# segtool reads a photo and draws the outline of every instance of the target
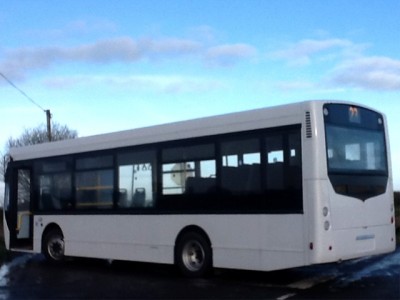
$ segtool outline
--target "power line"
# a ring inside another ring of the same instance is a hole
[[[39,108],[43,111],[45,112],[47,111],[30,97],[22,90],[19,88],[9,79],[2,73],[0,71],[0,75],[13,87],[17,90],[24,96],[33,104]]]
[[[51,126],[51,118],[52,116],[50,110],[46,110],[30,97],[22,90],[19,88],[9,79],[1,72],[0,71],[0,75],[13,87],[17,90],[24,96],[33,104],[43,111],[46,114],[47,126],[48,141],[50,142],[52,141]]]

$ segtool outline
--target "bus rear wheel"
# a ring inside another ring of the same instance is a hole
[[[175,259],[176,265],[184,276],[193,278],[198,277],[202,277],[210,273],[212,266],[212,250],[210,245],[206,238],[203,235],[196,232],[188,232],[183,235],[178,241],[177,246],[176,244]]]
[[[43,253],[48,261],[55,263],[59,263],[59,262],[63,261],[64,257],[65,249],[64,237],[61,231],[57,229],[53,229],[51,230],[45,234],[42,247]]]

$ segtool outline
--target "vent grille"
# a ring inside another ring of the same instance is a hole
[[[310,112],[306,112],[305,115],[306,132],[306,138],[312,138],[312,134],[311,117]]]

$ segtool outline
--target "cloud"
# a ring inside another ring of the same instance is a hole
[[[32,70],[46,68],[58,62],[75,62],[96,63],[123,62],[134,62],[139,60],[153,57],[162,58],[165,56],[180,56],[194,53],[199,50],[201,46],[198,42],[190,40],[172,38],[156,40],[152,39],[145,39],[135,40],[129,37],[119,37],[116,38],[100,40],[94,43],[70,47],[53,46],[30,48],[26,47],[10,50],[5,53],[5,59],[0,62],[0,67],[6,73],[19,78],[24,77],[25,73]]]
[[[7,50],[0,54],[0,58],[3,57],[0,61],[0,69],[13,80],[20,80],[25,79],[28,73],[32,71],[47,69],[57,64],[74,62],[83,63],[109,64],[110,63],[132,63],[145,60],[152,61],[170,59],[178,59],[189,56],[201,60],[208,65],[219,66],[230,66],[236,63],[240,60],[254,56],[256,53],[256,49],[250,45],[242,44],[231,44],[214,46],[207,48],[202,43],[192,39],[168,38],[159,39],[149,38],[144,38],[135,40],[130,37],[117,37],[115,38],[103,39],[95,42],[76,46],[68,46],[25,47]]]
[[[69,38],[73,38],[79,36],[96,33],[115,32],[118,26],[114,23],[108,20],[98,19],[86,20],[82,20],[78,19],[67,23],[63,26],[59,28],[39,29],[41,30],[31,29],[26,31],[25,35],[30,37],[34,36],[38,38],[56,40],[64,39]]]
[[[179,94],[183,93],[202,92],[206,92],[224,87],[223,83],[217,80],[198,78],[200,77],[188,77],[171,75],[169,76],[147,75],[127,76],[91,76],[83,75],[85,76],[62,77],[58,77],[46,80],[45,85],[52,88],[69,88],[83,84],[88,85],[94,85],[98,84],[105,85],[109,87],[122,87],[126,89],[132,89],[144,91]]]
[[[74,47],[60,49],[58,57],[61,60],[65,61],[105,63],[116,61],[126,62],[138,60],[143,57],[143,50],[140,44],[128,37],[122,37],[118,38],[102,40],[95,43]]]
[[[350,49],[355,52],[355,51],[360,49],[360,46],[354,45],[351,41],[344,39],[339,39],[325,39],[321,40],[305,39],[293,44],[288,47],[284,49],[273,52],[268,54],[268,56],[274,59],[279,59],[286,60],[289,65],[296,66],[301,66],[309,64],[311,61],[311,57],[326,51],[333,49],[341,49],[347,53],[352,52],[348,50]]]
[[[338,86],[347,86],[365,89],[366,90],[382,90],[391,91],[400,90],[400,60],[397,60],[386,57],[375,56],[373,57],[364,57],[344,62],[335,69],[329,77],[328,80],[331,84]]]
[[[320,93],[323,92],[344,92],[346,87],[357,88],[367,90],[392,91],[396,91],[400,90],[400,60],[396,60],[388,57],[364,57],[342,62],[329,73],[323,75],[321,79],[315,82],[304,80],[283,81],[275,82],[274,85],[277,89],[284,91],[294,91],[307,90]]]
[[[316,87],[316,84],[312,82],[308,81],[300,80],[298,81],[281,81],[277,82],[274,84],[277,89],[284,91],[289,91],[308,90]]]
[[[279,82],[275,85],[278,89],[286,91],[293,90],[301,90],[320,87],[324,89],[331,88],[342,90],[347,87],[358,88],[369,90],[380,90],[389,91],[400,90],[400,60],[396,60],[388,57],[378,56],[365,56],[363,53],[367,46],[366,44],[356,44],[349,40],[336,38],[328,39],[304,39],[284,49],[269,53],[270,58],[285,60],[291,66],[303,66],[311,63],[312,60],[325,61],[330,61],[332,65],[330,70],[319,72],[321,79],[312,84],[306,81],[297,81]]]
[[[218,81],[208,79],[204,79],[196,77],[189,77],[170,75],[171,76],[148,75],[141,75],[137,76],[131,76],[123,77],[113,76],[101,77],[97,79],[111,86],[121,87],[120,86],[148,91],[156,91],[166,93],[171,93],[175,94],[197,92],[204,92],[220,88],[224,85]]]
[[[216,38],[216,37],[220,35],[215,29],[207,25],[200,25],[202,26],[193,27],[188,29],[188,35],[191,36],[195,36],[197,40],[201,40],[207,42],[215,42]]]
[[[222,45],[211,47],[206,51],[205,56],[205,60],[207,64],[214,66],[230,66],[237,62],[237,61],[255,56],[257,52],[256,48],[247,44],[238,43],[240,44],[234,44]]]
[[[178,57],[190,54],[195,54],[199,52],[202,48],[202,44],[196,41],[188,39],[168,38],[166,39],[155,40],[151,39],[144,39],[140,41],[140,44],[149,55],[151,57],[159,58],[163,56],[174,56]]]
[[[115,61],[135,61],[140,59],[144,56],[145,46],[141,43],[136,41],[128,37],[117,38],[102,40],[89,44],[72,47],[51,46],[45,47],[26,47],[9,50],[5,53],[4,58],[0,63],[0,69],[11,78],[15,80],[25,79],[27,72],[46,69],[57,63],[70,62],[103,63]]]

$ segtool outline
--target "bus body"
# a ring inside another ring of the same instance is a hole
[[[4,209],[6,247],[11,250],[45,254],[50,260],[59,261],[65,256],[71,256],[175,264],[188,276],[201,276],[212,267],[257,270],[273,270],[336,261],[389,252],[395,249],[394,207],[390,158],[385,115],[356,104],[337,101],[307,101],[298,103],[95,136],[12,149],[6,175],[6,191]]]

